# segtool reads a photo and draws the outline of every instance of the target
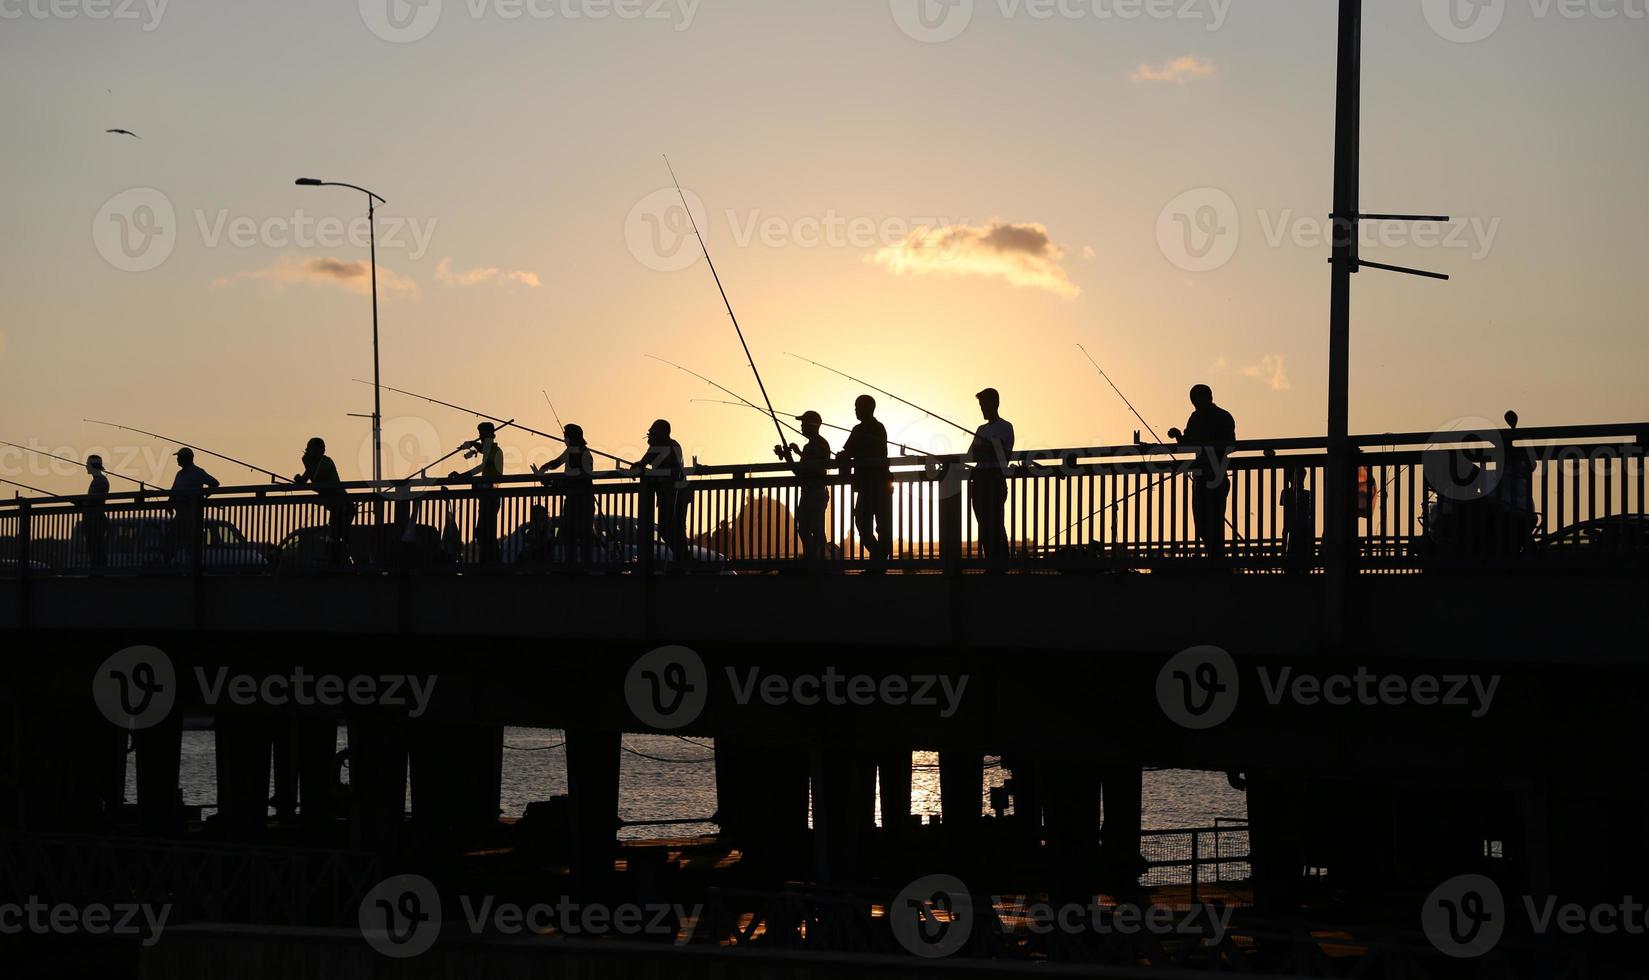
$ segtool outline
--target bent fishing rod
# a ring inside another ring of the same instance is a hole
[[[86,466],[84,462],[46,452],[38,449],[0,440],[0,445],[9,446],[30,453],[51,459],[79,466]],[[100,470],[107,475],[119,478],[136,484],[143,490],[147,490],[148,482],[110,470],[105,467]]]
[[[975,431],[929,410],[919,405],[863,380],[813,360],[791,352],[785,352],[790,356],[860,384],[915,409],[936,420],[947,424],[965,433],[971,437],[975,435]]]
[[[479,450],[479,440],[467,440],[454,450],[422,467],[401,481],[405,483],[419,474],[427,474],[428,470],[461,453],[467,453],[474,456]],[[502,424],[496,426],[495,433],[511,427],[524,428],[516,425],[514,419],[506,421],[499,420]]]
[[[1163,441],[1148,421],[1144,419],[1109,376],[1086,349],[1084,345],[1077,343],[1078,347],[1103,378],[1124,403],[1135,418],[1141,422],[1150,433],[1159,445],[1163,445]]]
[[[673,169],[665,155],[664,160],[674,182],[680,198],[722,299],[729,315],[765,403],[767,412],[775,426],[785,460],[791,461],[789,442],[785,435],[777,414],[773,407],[746,340],[709,253],[707,247]]]
[[[272,471],[230,456],[213,451],[178,439],[152,432],[101,420],[83,419],[83,422],[108,426],[118,429],[143,435],[211,456],[268,476],[278,482],[292,483],[290,479]]]
[[[385,389],[496,423],[506,423],[505,419],[419,393],[382,384]],[[510,425],[523,432],[566,444],[565,438],[517,424],[512,418]],[[627,467],[634,464],[617,456],[590,448],[590,452],[594,455],[611,460]],[[370,385],[373,383],[358,379],[351,379],[358,383]]]
[[[765,414],[760,407],[745,401],[729,401],[717,399],[691,399],[696,402],[725,405],[734,407],[749,408]],[[917,456],[926,456],[930,453],[889,439],[888,444]],[[851,428],[827,422],[821,420],[820,425],[825,428],[848,433],[852,432]],[[785,426],[801,434],[800,430],[786,421]],[[780,413],[784,415],[790,415],[790,413]],[[797,418],[800,416],[791,416]]]

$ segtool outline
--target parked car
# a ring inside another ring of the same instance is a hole
[[[182,543],[173,539],[173,521],[162,517],[109,517],[105,534],[106,565],[111,568],[144,566],[183,562]],[[209,567],[262,567],[268,565],[267,546],[251,542],[232,524],[224,520],[207,518],[202,523],[202,565]],[[71,553],[83,562],[87,554],[84,538],[84,524],[77,524],[71,536]]]
[[[627,564],[636,561],[639,553],[635,543],[639,536],[639,520],[629,516],[597,514],[594,521],[596,534],[591,561],[600,564]],[[531,553],[528,546],[529,524],[522,524],[500,541],[500,558],[508,564],[538,560]],[[727,559],[719,553],[691,544],[688,548],[690,559],[720,571],[725,567]],[[672,549],[654,534],[654,560],[660,562],[675,561]],[[565,548],[552,542],[549,555],[550,562],[566,562]],[[560,517],[551,517],[548,521],[547,539],[556,542],[560,524]]]
[[[379,529],[369,523],[351,525],[348,537],[348,565],[376,564],[391,567],[431,567],[452,562],[452,557],[443,552],[440,531],[431,525],[414,525],[413,540],[409,541],[404,527],[389,525]],[[328,527],[312,526],[290,532],[274,549],[273,561],[281,571],[335,567],[328,549]]]
[[[1542,538],[1539,549],[1543,558],[1562,559],[1611,559],[1641,561],[1649,557],[1649,515],[1626,514],[1574,523]]]

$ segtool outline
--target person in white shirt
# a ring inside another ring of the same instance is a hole
[[[1015,440],[1013,425],[1000,416],[1000,395],[995,388],[987,388],[976,394],[985,423],[976,430],[967,456],[973,464],[970,497],[977,525],[979,546],[989,566],[1000,568],[1008,558],[1009,542],[1005,524],[1005,507],[1007,500],[1007,472]]]

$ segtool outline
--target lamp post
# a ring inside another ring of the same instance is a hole
[[[373,375],[374,403],[372,416],[373,468],[373,480],[375,485],[382,483],[381,383],[379,348],[378,301],[376,282],[376,267],[375,204],[386,203],[383,198],[364,188],[353,184],[309,178],[298,178],[294,183],[299,186],[339,186],[362,192],[368,197],[369,241],[371,264],[372,332],[374,369]],[[380,487],[375,490],[375,494],[382,492]]]

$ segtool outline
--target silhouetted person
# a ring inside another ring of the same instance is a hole
[[[1292,568],[1303,569],[1310,565],[1314,555],[1315,545],[1316,517],[1314,494],[1305,485],[1304,468],[1298,464],[1288,464],[1284,471],[1284,485],[1279,495],[1278,503],[1282,513],[1283,530],[1282,537],[1283,551],[1287,564]]]
[[[484,564],[497,563],[499,556],[497,534],[498,518],[501,502],[495,484],[503,475],[503,454],[495,439],[495,428],[492,422],[482,422],[477,426],[478,438],[466,444],[466,458],[480,456],[480,462],[466,471],[454,471],[448,476],[452,479],[472,478],[476,481],[478,514],[474,535],[477,545],[479,562]]]
[[[522,550],[516,560],[521,563],[540,564],[551,562],[554,557],[554,541],[548,509],[543,505],[536,504],[531,506],[529,519],[526,524]]]
[[[110,483],[104,471],[101,456],[89,455],[84,466],[90,478],[85,501],[82,507],[82,534],[87,546],[89,566],[93,571],[102,570],[106,565],[107,497],[110,491]]]
[[[855,495],[854,512],[855,526],[868,553],[873,571],[882,571],[891,549],[892,489],[889,475],[886,428],[874,417],[876,402],[870,395],[862,395],[855,401],[855,414],[860,423],[853,428],[837,458],[851,463],[851,485]]]
[[[1211,388],[1200,383],[1190,390],[1189,396],[1194,408],[1183,432],[1177,428],[1170,428],[1168,435],[1179,443],[1198,447],[1197,460],[1193,465],[1191,503],[1197,533],[1210,557],[1223,558],[1225,554],[1225,514],[1230,485],[1227,470],[1229,453],[1236,440],[1234,418],[1214,403]]]
[[[972,470],[970,500],[977,524],[979,546],[990,567],[1001,567],[1008,559],[1009,544],[1004,515],[1007,498],[1007,471],[1015,440],[1013,425],[999,415],[1000,395],[994,388],[987,388],[976,394],[985,423],[976,430],[967,456],[974,465]]]
[[[595,471],[595,465],[581,426],[569,423],[562,429],[567,448],[558,456],[541,467],[532,467],[533,471],[547,486],[553,482],[549,471],[565,468],[561,483],[563,491],[563,506],[557,536],[566,561],[590,562],[594,535],[594,497],[592,475]]]
[[[628,472],[640,476],[654,496],[657,532],[677,562],[691,561],[685,530],[687,512],[691,502],[691,492],[685,477],[685,462],[682,446],[671,437],[671,424],[666,420],[658,419],[649,428],[646,437],[648,447],[643,456]],[[651,541],[637,541],[638,548],[653,548]]]
[[[326,445],[320,437],[309,439],[302,457],[303,471],[294,477],[294,484],[313,486],[328,516],[327,535],[327,559],[336,564],[348,563],[349,558],[348,537],[350,528],[355,518],[355,508],[342,487],[342,482],[335,464],[326,453]]]
[[[795,458],[794,472],[801,478],[801,491],[795,515],[796,532],[801,543],[803,560],[814,564],[823,559],[826,536],[826,512],[829,502],[828,470],[831,460],[831,447],[821,434],[822,418],[818,412],[810,410],[798,417],[805,445],[799,447],[794,444],[775,447],[775,453],[781,458]],[[786,457],[785,448],[790,450],[790,457]]]
[[[184,562],[191,562],[202,544],[204,503],[206,494],[220,486],[219,481],[194,463],[193,449],[185,447],[174,453],[179,468],[171,487],[168,508],[173,513],[172,532],[175,554],[181,550]]]

